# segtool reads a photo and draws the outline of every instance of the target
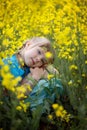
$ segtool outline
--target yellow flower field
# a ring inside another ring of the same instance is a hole
[[[30,118],[30,114],[28,109],[29,105],[23,101],[18,101],[16,96],[18,96],[15,87],[20,80],[20,78],[15,78],[10,74],[8,66],[4,66],[3,65],[2,59],[15,53],[21,47],[25,40],[35,36],[44,36],[48,38],[51,42],[56,54],[54,64],[55,68],[59,71],[59,75],[56,76],[61,79],[65,90],[65,94],[64,97],[56,100],[56,104],[52,104],[50,108],[47,105],[46,108],[52,110],[45,115],[47,124],[44,130],[54,130],[54,128],[61,130],[66,130],[64,129],[73,130],[86,130],[87,128],[87,70],[87,42],[86,44],[87,38],[87,30],[86,32],[87,24],[87,16],[86,9],[87,1],[85,0],[28,0],[0,0],[0,66],[3,66],[0,70],[0,74],[3,78],[3,80],[0,84],[0,103],[0,109],[1,113],[0,120],[0,130],[6,130],[8,125],[8,130],[18,130],[16,129],[24,130],[28,130],[33,129],[32,124],[35,124],[34,130],[39,130],[39,120],[41,107],[40,105],[33,115],[33,119]],[[2,93],[3,88],[10,90],[11,95],[9,103],[7,100],[8,99],[2,100],[3,91]],[[53,54],[49,53],[45,55],[48,59]],[[49,75],[49,79],[55,76],[53,75]],[[42,121],[45,118],[41,117]],[[9,107],[6,106],[7,103]],[[9,122],[11,123],[9,127]],[[3,113],[6,112],[6,115]]]

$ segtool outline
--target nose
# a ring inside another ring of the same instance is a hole
[[[43,58],[42,56],[38,56],[37,58],[36,56],[36,62],[41,62]]]

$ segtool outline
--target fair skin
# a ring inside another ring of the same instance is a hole
[[[38,81],[41,77],[44,77],[44,71],[43,71],[47,64],[47,60],[45,56],[46,50],[45,51],[42,47],[36,46],[31,48],[31,45],[28,45],[28,42],[23,49],[21,54],[21,58],[19,55],[18,59],[20,63],[20,57],[26,65],[30,67],[30,71],[33,71],[33,76],[32,77],[36,80]]]
[[[32,68],[30,69],[31,73],[30,72],[31,77],[37,80],[38,81],[41,79],[39,78],[44,78],[42,77],[47,78],[47,70],[46,72],[45,68],[41,67],[42,68],[34,67],[36,68]]]
[[[44,77],[44,72],[45,68],[47,65],[49,61],[50,60],[45,57],[45,53],[49,50],[50,46],[50,42],[46,39],[42,39],[44,38],[40,39],[36,38],[34,39],[29,41],[29,40],[25,42],[25,43],[21,49],[20,51],[20,55],[18,59],[20,63],[20,57],[26,66],[27,65],[29,68],[30,66],[30,72],[34,71],[33,72],[33,73],[32,77],[36,80],[38,81],[41,77]]]
[[[27,88],[27,85],[30,85],[32,89],[33,89],[33,88],[37,83],[38,80],[39,82],[40,78],[45,78],[46,80],[49,73],[48,72],[49,70],[50,73],[55,74],[59,74],[59,73],[53,66],[49,66],[45,69],[46,68],[42,69],[44,68],[37,68],[39,67],[32,68],[30,69],[31,73],[26,76],[22,81],[21,84],[24,85],[25,89],[26,87],[26,91],[25,95],[28,95],[31,91],[30,92]],[[36,80],[34,81],[36,82],[31,82],[33,81],[29,78],[31,77]],[[48,70],[48,71],[47,71],[47,70]]]
[[[29,84],[32,90],[34,87],[40,79],[42,77],[47,78],[48,73],[45,69],[36,67],[34,68],[30,68],[31,73],[30,73],[22,80],[21,85],[25,85],[21,87],[24,87],[26,90],[25,95],[27,96],[31,91],[27,89],[27,87]],[[32,79],[33,77],[34,81],[32,81]]]
[[[32,48],[29,47],[31,46],[28,47],[27,43],[24,49],[23,47],[23,50],[21,54],[21,57],[26,65],[32,68],[39,67],[46,63],[45,50],[42,49],[42,47],[36,46]]]
[[[34,67],[36,68],[30,68],[30,73],[22,80],[22,84],[29,82],[28,78],[31,77],[37,81],[39,81],[41,77],[42,78],[44,78],[42,77],[47,78],[47,74],[48,74],[46,70],[42,68]]]

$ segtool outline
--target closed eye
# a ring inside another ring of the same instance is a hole
[[[41,51],[39,50],[38,49],[38,54],[41,55]]]

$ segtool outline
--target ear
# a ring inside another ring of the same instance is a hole
[[[24,45],[22,46],[27,47],[31,44],[30,43],[28,39],[24,44]]]

